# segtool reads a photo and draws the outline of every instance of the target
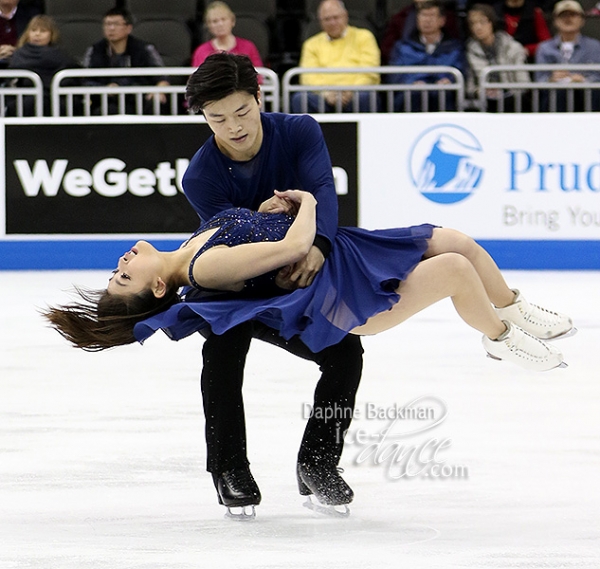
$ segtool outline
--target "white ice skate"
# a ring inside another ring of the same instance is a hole
[[[551,311],[528,302],[521,294],[518,290],[514,289],[515,295],[515,301],[510,305],[503,308],[495,308],[500,319],[509,321],[531,334],[539,338],[547,340],[563,336],[571,331],[575,332],[571,318],[563,314]]]
[[[508,330],[496,340],[492,340],[484,335],[482,341],[485,349],[490,357],[494,359],[512,362],[528,370],[539,371],[545,371],[559,367],[567,367],[563,360],[563,355],[556,347],[543,341],[508,321],[504,321]]]

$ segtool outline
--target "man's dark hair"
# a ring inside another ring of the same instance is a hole
[[[128,9],[118,7],[114,7],[109,10],[104,14],[103,19],[109,16],[121,16],[124,20],[127,25],[134,25],[134,19],[132,14]]]
[[[416,4],[416,11],[419,12],[422,10],[433,8],[438,8],[440,16],[446,16],[446,10],[444,4],[439,0],[426,0],[426,1]]]
[[[209,56],[189,78],[186,88],[186,99],[191,110],[200,113],[207,103],[218,101],[237,92],[245,92],[251,95],[258,101],[259,84],[257,72],[249,58],[245,56],[221,52]]]

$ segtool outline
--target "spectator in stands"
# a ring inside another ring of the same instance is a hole
[[[19,0],[0,0],[0,68],[6,68],[11,57],[16,49],[19,38],[24,31],[31,18],[41,13],[40,10],[32,6],[19,6]]]
[[[463,46],[459,40],[446,37],[443,31],[445,23],[444,6],[437,0],[431,0],[418,5],[417,12],[416,29],[408,40],[400,40],[395,44],[390,57],[390,66],[450,66],[456,68],[466,76],[466,64]],[[423,71],[419,73],[401,73],[389,75],[389,82],[399,84],[448,84],[452,82],[452,74]],[[428,91],[428,109],[421,109],[421,91],[412,91],[411,96],[411,103],[410,110],[415,111],[427,110],[431,111],[440,110],[439,93],[435,91]],[[404,111],[404,92],[397,92],[394,98],[394,107],[396,111]],[[454,93],[445,93],[445,110],[455,110],[456,104]]]
[[[542,9],[536,4],[536,0],[503,0],[493,5],[507,33],[526,48],[528,59],[531,63],[534,59],[536,50],[540,42],[550,39],[551,35]]]
[[[585,22],[585,15],[582,6],[575,0],[561,0],[555,6],[553,12],[553,22],[558,33],[555,37],[540,44],[536,56],[536,63],[543,64],[582,64],[591,63],[600,64],[600,41],[580,34]],[[600,82],[600,73],[595,71],[583,72],[575,72],[562,69],[554,71],[544,71],[536,72],[535,79],[540,82],[573,83],[583,83]],[[584,110],[584,93],[580,90],[574,90],[575,104],[574,110]],[[562,111],[566,110],[566,92],[560,89],[557,93],[557,110]],[[594,90],[592,100],[592,110],[600,110],[599,97],[600,91]],[[542,110],[548,110],[548,94],[544,93],[542,100]]]
[[[114,8],[105,13],[103,20],[103,28],[104,38],[86,50],[84,58],[84,67],[93,68],[121,68],[160,67],[164,66],[163,60],[154,46],[132,35],[133,25],[133,17],[128,10],[120,8]],[[105,85],[114,87],[130,85],[149,85],[154,81],[147,77],[135,76],[104,77],[85,81],[89,85]],[[109,105],[109,114],[114,114],[118,112],[118,103],[113,96]],[[135,113],[135,102],[128,96],[126,106],[126,113]],[[160,86],[166,86],[170,84],[165,77],[161,77],[155,85]],[[148,108],[153,95],[149,94],[146,98]],[[160,100],[163,105],[166,101],[166,97],[160,93]],[[97,105],[93,112],[98,112]]]
[[[416,29],[416,17],[418,5],[427,0],[413,0],[413,2],[403,8],[390,18],[385,30],[381,44],[381,56],[383,64],[388,64],[391,52],[396,42],[400,40],[408,40]],[[446,22],[444,28],[444,35],[449,38],[461,39],[460,24],[454,9],[446,7]]]
[[[504,31],[498,29],[498,22],[496,13],[492,6],[485,4],[476,4],[468,11],[468,23],[471,36],[468,40],[466,46],[466,55],[469,68],[467,84],[467,95],[472,98],[478,97],[478,82],[481,71],[489,65],[522,65],[526,62],[527,54],[525,48]],[[486,93],[487,102],[486,111],[496,111],[500,97],[504,99],[503,107],[505,111],[514,111],[514,92],[488,89]],[[530,77],[527,71],[506,71],[497,74],[491,78],[501,82],[530,82]]]
[[[20,39],[16,50],[12,56],[9,64],[9,68],[30,70],[38,74],[42,80],[44,91],[44,114],[49,115],[51,107],[50,100],[50,90],[52,79],[55,73],[63,69],[77,67],[79,66],[74,60],[58,48],[59,32],[57,25],[51,17],[44,15],[39,15],[32,18]],[[32,98],[27,97],[24,102],[24,115],[34,115],[33,109],[34,103]]]
[[[192,66],[197,67],[201,65],[208,56],[218,52],[227,52],[235,54],[248,56],[254,67],[264,67],[258,50],[254,43],[249,40],[237,37],[232,32],[236,22],[235,14],[225,2],[215,1],[207,5],[204,16],[204,23],[213,39],[199,45],[192,55]]]
[[[348,13],[341,0],[324,0],[319,5],[317,12],[322,31],[304,42],[302,48],[299,66],[305,68],[376,67],[380,66],[380,52],[375,38],[370,30],[348,26]],[[292,99],[292,112],[320,112],[322,104],[325,112],[335,112],[340,106],[343,111],[350,112],[354,111],[365,112],[378,109],[371,107],[371,93],[366,91],[358,91],[358,109],[355,109],[353,90],[331,90],[307,94],[308,109],[304,108],[304,93],[296,93]],[[378,73],[343,73],[335,74],[323,73],[321,74],[302,74],[300,80],[302,85],[319,87],[328,85],[343,86],[374,85],[381,81]]]

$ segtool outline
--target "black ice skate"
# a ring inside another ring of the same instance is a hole
[[[349,485],[343,480],[337,467],[332,465],[320,464],[298,463],[297,468],[297,478],[300,495],[309,496],[303,506],[319,513],[339,517],[349,517],[350,511],[347,505],[352,502],[354,494]],[[312,494],[318,502],[311,499]]]
[[[245,521],[253,519],[256,517],[255,506],[259,505],[261,501],[261,493],[250,471],[249,467],[245,467],[235,468],[223,473],[215,478],[215,484],[217,489],[219,504],[223,505],[227,507],[226,517],[240,521]]]

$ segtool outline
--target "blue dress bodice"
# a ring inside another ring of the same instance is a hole
[[[219,245],[224,245],[231,247],[242,244],[270,241],[279,241],[283,239],[292,223],[294,218],[285,214],[277,214],[261,213],[242,208],[230,208],[218,214],[200,226],[194,236],[212,229],[219,228],[197,252],[190,263],[188,275],[194,289],[203,293],[208,292],[213,293],[217,291],[203,287],[196,282],[193,275],[193,269],[196,261],[206,250]],[[285,293],[286,291],[276,286],[275,279],[279,268],[268,273],[246,280],[243,291],[234,293],[238,296],[242,295],[246,297],[268,297]]]

